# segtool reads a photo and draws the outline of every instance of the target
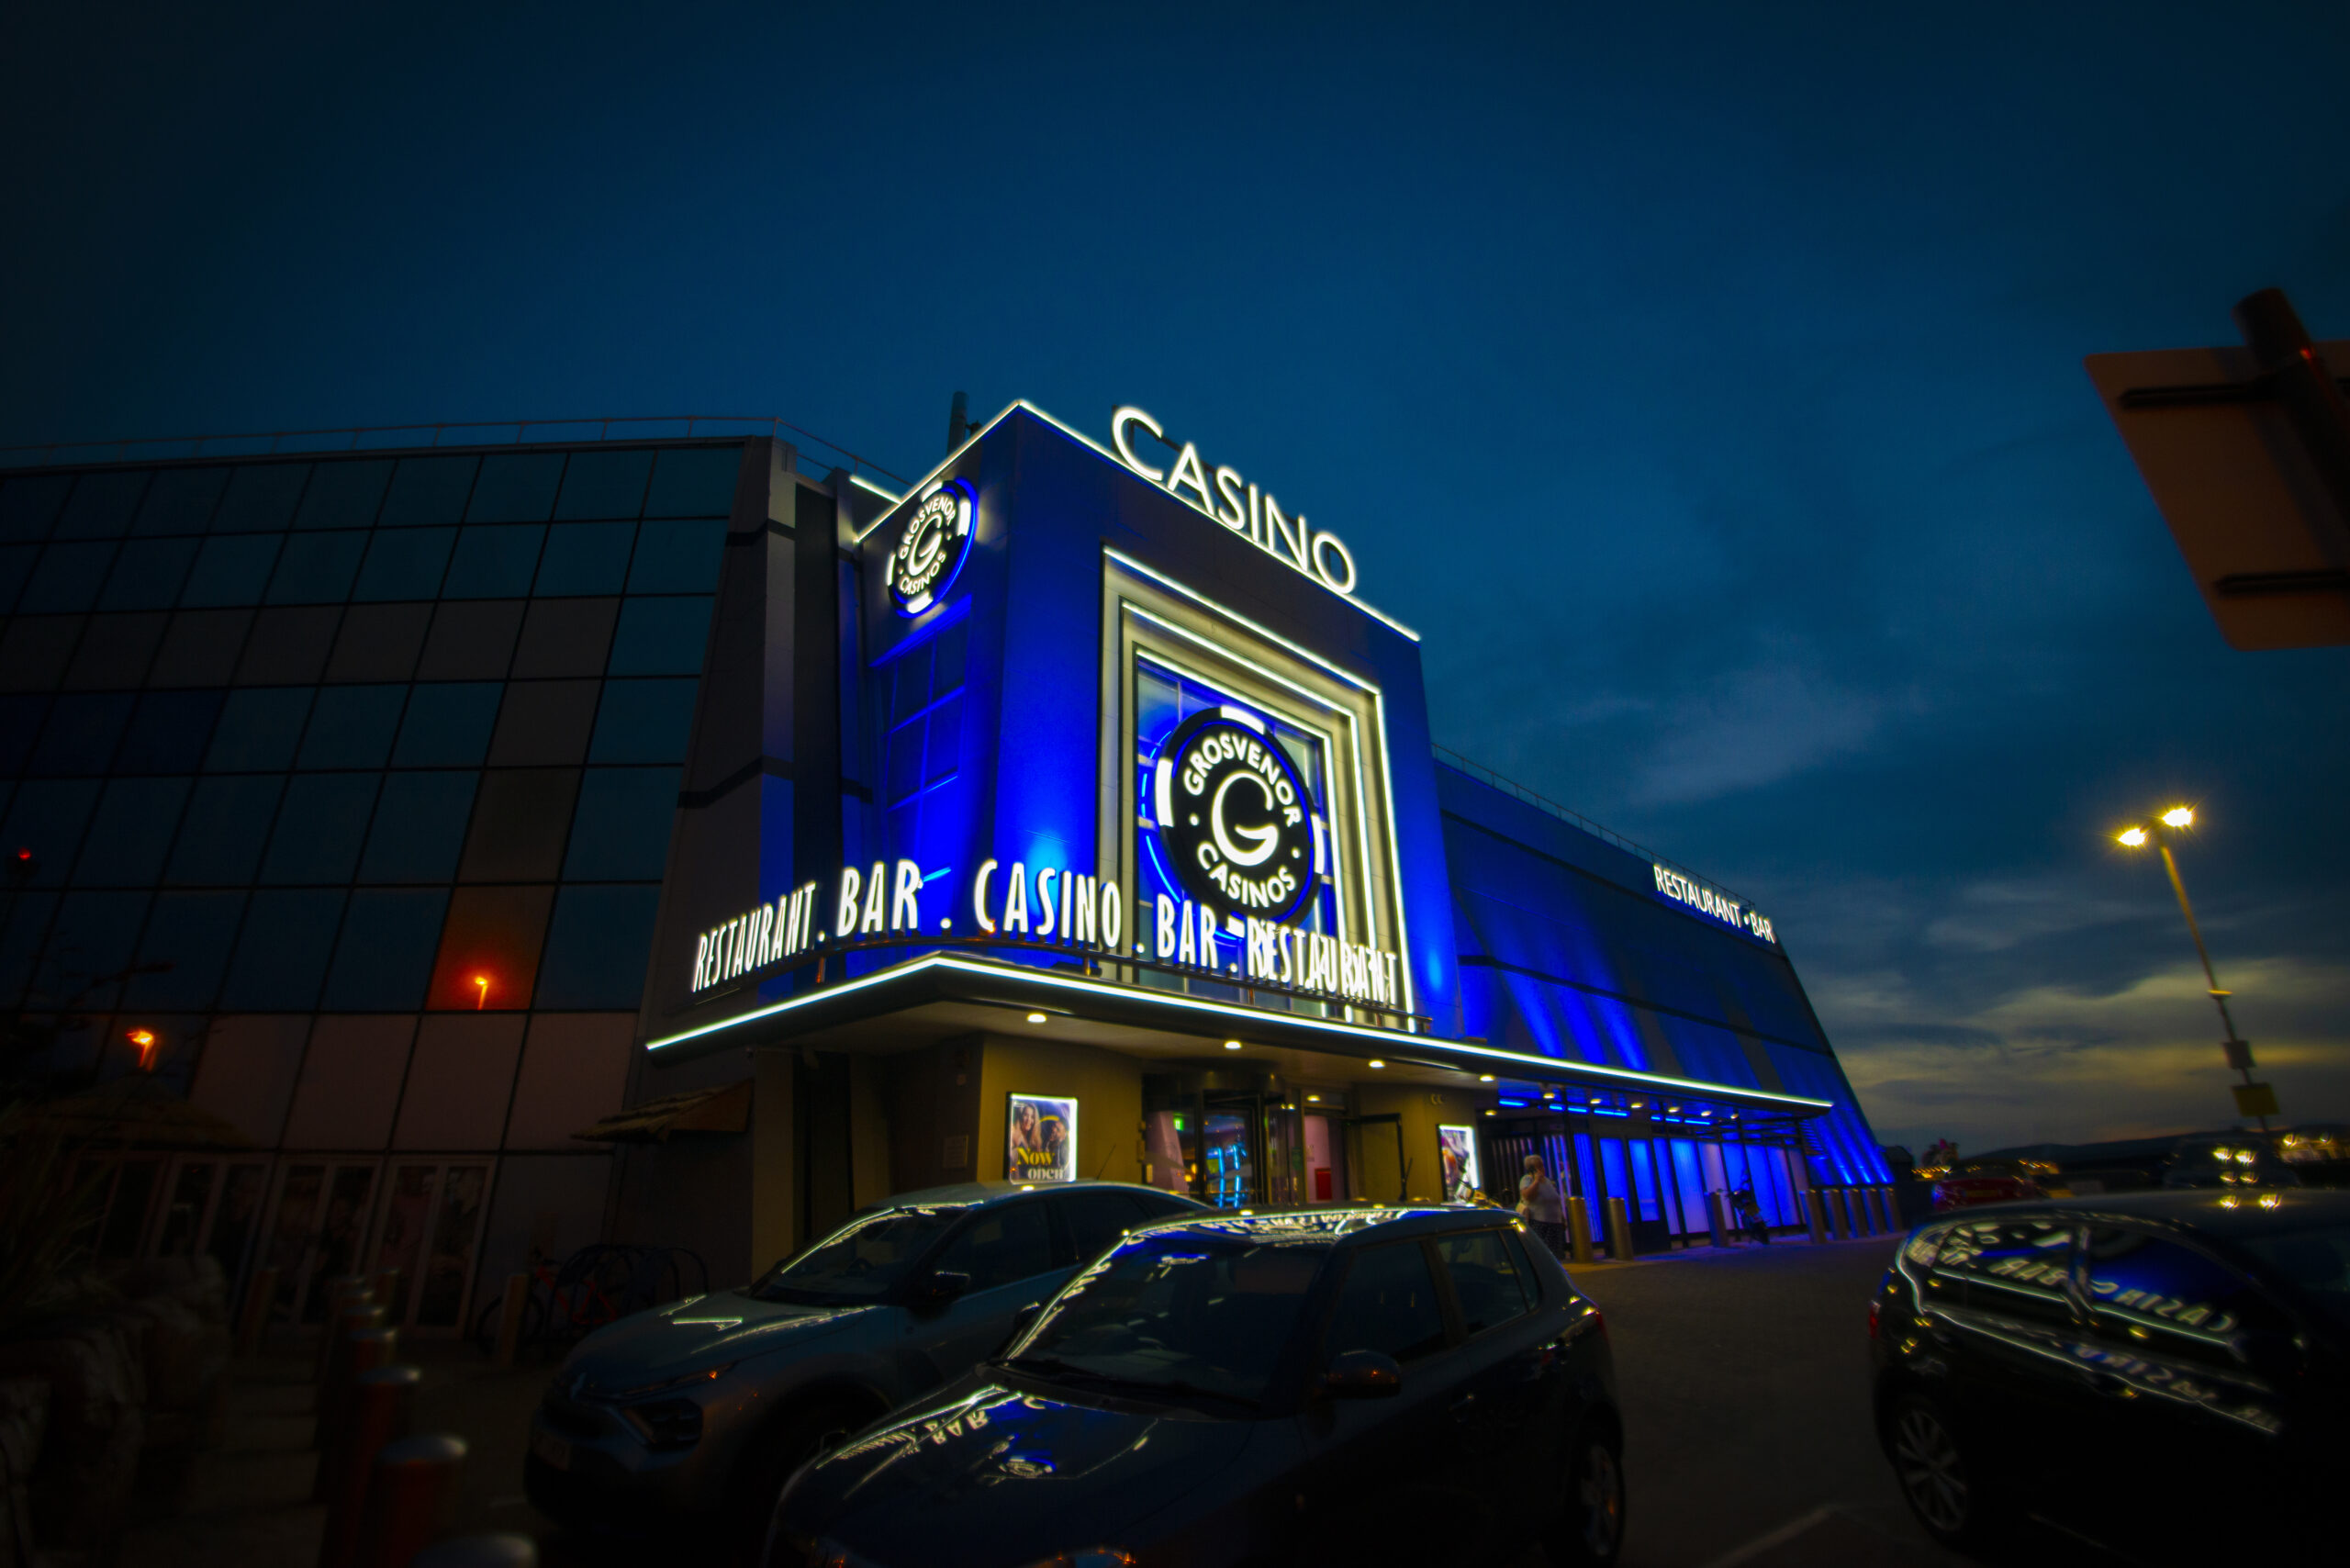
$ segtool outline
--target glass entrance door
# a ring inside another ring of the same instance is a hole
[[[386,1304],[389,1321],[403,1327],[455,1329],[461,1326],[476,1261],[490,1172],[487,1160],[395,1159],[386,1181],[370,1271],[397,1271],[394,1300]]]
[[[266,1262],[279,1270],[278,1302],[285,1307],[284,1320],[306,1327],[320,1324],[325,1313],[325,1281],[352,1271],[358,1262],[377,1170],[375,1159],[291,1159],[282,1166],[264,1254]]]

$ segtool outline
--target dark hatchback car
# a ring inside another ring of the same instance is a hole
[[[1997,1206],[1931,1222],[1909,1235],[1869,1307],[1879,1436],[1909,1504],[1928,1533],[1958,1549],[1995,1554],[2030,1513],[2139,1562],[2228,1561],[2255,1544],[2268,1561],[2318,1561],[2339,1545],[2334,1495],[2350,1456],[2350,1193],[2241,1189],[2222,1192],[2152,1192]]]
[[[1599,1312],[1515,1218],[1493,1210],[1359,1208],[1176,1220],[1138,1230],[1072,1281],[1005,1354],[891,1415],[800,1471],[779,1502],[767,1549],[768,1568],[1201,1568],[1259,1564],[1497,1562],[1542,1540],[1560,1562],[1612,1563],[1622,1541],[1624,1493],[1612,1362]]]

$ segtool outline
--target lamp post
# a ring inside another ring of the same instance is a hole
[[[2273,1089],[2253,1081],[2250,1045],[2238,1036],[2227,1002],[2231,992],[2220,988],[2172,850],[2171,836],[2192,826],[2195,815],[2190,808],[2183,805],[2171,808],[2145,825],[2133,824],[2117,835],[2117,842],[2134,850],[2153,842],[2158,849],[2207,978],[2207,990],[2219,1012],[2225,1031],[2224,1048],[2228,1065],[2240,1073],[2244,1084],[2235,1092],[2240,1114],[2255,1114],[2264,1134],[2268,1133],[2268,1111],[2274,1104]]]

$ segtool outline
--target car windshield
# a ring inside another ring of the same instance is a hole
[[[2295,1285],[2338,1327],[2350,1327],[2350,1227],[2334,1227],[2244,1238],[2240,1244],[2271,1271]]]
[[[855,1217],[829,1238],[772,1269],[746,1289],[744,1294],[762,1300],[813,1304],[877,1300],[901,1281],[927,1251],[967,1211],[968,1205],[919,1205],[890,1208]]]
[[[1268,1241],[1180,1230],[1139,1237],[1125,1244],[1074,1280],[1007,1363],[1055,1381],[1119,1392],[1170,1394],[1224,1408],[1252,1408],[1263,1402],[1272,1374],[1297,1327],[1304,1298],[1326,1253],[1326,1246],[1292,1239]]]

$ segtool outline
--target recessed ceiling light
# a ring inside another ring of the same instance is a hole
[[[1479,1081],[1485,1083],[1492,1083],[1495,1081],[1494,1075],[1488,1074],[1480,1076]]]
[[[1319,1103],[1321,1098],[1318,1094],[1310,1093],[1305,1097],[1309,1103]]]
[[[1236,1040],[1228,1040],[1224,1043],[1224,1048],[1230,1050],[1238,1050],[1242,1048],[1242,1041]]]
[[[1047,1023],[1047,1014],[1040,1012],[1031,1012],[1026,1016],[1026,1021],[1033,1025]]]
[[[1382,1059],[1373,1058],[1367,1063],[1370,1068],[1375,1070],[1382,1069],[1387,1065]]]

